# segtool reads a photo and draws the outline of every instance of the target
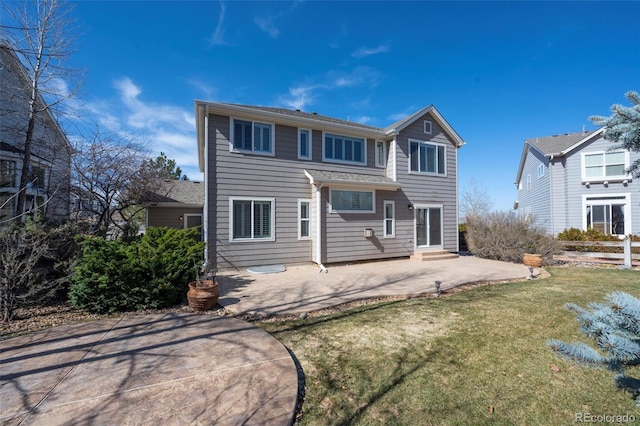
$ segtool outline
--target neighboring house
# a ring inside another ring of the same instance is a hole
[[[29,111],[29,97],[31,85],[24,67],[14,52],[0,42],[0,226],[23,212],[17,212],[17,193],[21,185],[20,178],[23,167],[29,167],[30,174],[24,211],[42,210],[47,220],[61,222],[69,218],[70,161],[71,151],[69,142],[55,120],[48,111],[38,112],[34,130],[30,164],[24,166],[23,161]]]
[[[640,233],[640,183],[625,172],[632,162],[640,158],[640,154],[614,148],[615,144],[603,138],[604,128],[594,131],[571,133],[525,140],[516,180],[518,199],[515,206],[520,214],[534,217],[538,225],[555,235],[570,227],[584,230],[594,228],[607,234],[621,236]]]
[[[199,164],[205,179],[204,236],[207,243],[208,266],[217,269],[261,265],[312,262],[319,264],[403,257],[425,250],[458,251],[458,149],[465,143],[433,106],[428,106],[386,128],[380,128],[301,111],[278,108],[195,101],[195,107]]]
[[[146,207],[146,214],[145,227],[156,226],[163,226],[173,228],[182,228],[199,227],[202,235],[202,226],[204,199],[204,183],[195,181],[181,180],[165,180],[157,190],[147,194],[143,197],[143,201]]]

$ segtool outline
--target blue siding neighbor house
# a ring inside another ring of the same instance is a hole
[[[533,217],[537,225],[555,235],[568,228],[587,229],[593,228],[610,235],[621,236],[640,233],[640,182],[624,172],[634,160],[640,158],[640,154],[618,149],[615,144],[603,138],[604,128],[594,131],[588,131],[528,139],[525,142],[515,182],[518,196],[515,207],[520,214]]]

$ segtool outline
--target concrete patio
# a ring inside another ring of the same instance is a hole
[[[219,303],[227,310],[235,314],[258,315],[293,315],[311,312],[348,302],[366,298],[393,296],[416,296],[435,292],[435,281],[441,281],[441,290],[446,290],[463,284],[523,279],[530,275],[529,268],[523,265],[477,258],[473,256],[462,256],[455,259],[422,262],[404,259],[330,266],[327,273],[320,273],[318,267],[312,264],[289,266],[285,272],[266,274],[250,274],[246,269],[221,271],[217,278],[221,286]]]

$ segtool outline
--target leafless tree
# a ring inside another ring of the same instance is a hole
[[[68,68],[66,64],[72,53],[73,38],[75,27],[70,14],[71,9],[60,0],[26,0],[22,2],[3,2],[3,21],[1,25],[3,36],[3,47],[11,51],[22,64],[25,77],[12,81],[20,87],[3,87],[12,96],[25,97],[13,103],[15,110],[3,110],[2,115],[11,115],[14,120],[6,121],[12,125],[17,138],[22,139],[19,146],[22,164],[20,175],[20,187],[17,193],[16,209],[19,217],[24,210],[27,197],[26,187],[32,183],[33,174],[29,167],[34,155],[41,157],[52,154],[34,152],[34,144],[38,144],[38,127],[46,127],[46,120],[58,121],[61,113],[68,113],[67,102],[76,92],[79,86],[81,70]],[[66,140],[48,140],[50,149],[54,153],[68,148]],[[68,152],[59,154],[68,156]],[[59,182],[55,179],[48,182]]]
[[[462,220],[467,221],[467,218],[474,215],[485,215],[491,212],[493,203],[487,192],[486,188],[479,183],[474,179],[472,179],[462,192],[460,202],[460,212]]]

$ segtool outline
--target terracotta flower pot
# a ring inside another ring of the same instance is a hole
[[[187,299],[190,308],[197,311],[205,311],[210,309],[216,305],[219,297],[219,284],[214,280],[200,280],[200,282],[195,281],[189,282],[189,290],[187,293]]]
[[[523,262],[525,266],[540,267],[542,266],[543,262],[543,260],[542,255],[538,254],[533,254],[525,253],[523,256]]]

